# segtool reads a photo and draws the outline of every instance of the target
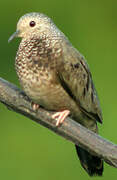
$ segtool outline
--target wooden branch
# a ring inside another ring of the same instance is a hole
[[[86,149],[93,154],[94,154],[102,158],[107,163],[112,166],[117,167],[117,145],[114,144],[94,133],[82,126],[78,123],[74,121],[70,118],[66,118],[66,119],[62,125],[58,127],[56,127],[56,121],[51,118],[52,112],[49,112],[41,108],[36,112],[34,112],[31,106],[31,102],[29,98],[25,95],[25,93],[16,87],[16,86],[1,78],[0,79],[0,102],[1,102],[7,106],[8,108],[21,114],[24,115],[34,121],[50,129],[59,135],[69,140],[78,145],[80,144],[82,147]]]

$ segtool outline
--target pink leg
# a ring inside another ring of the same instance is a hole
[[[57,112],[54,114],[52,116],[53,119],[57,120],[56,125],[57,126],[59,126],[59,124],[62,124],[65,119],[70,113],[70,111],[68,110],[63,110],[65,111]]]
[[[37,111],[39,107],[39,104],[37,104],[33,102],[32,103],[32,107],[33,111]]]

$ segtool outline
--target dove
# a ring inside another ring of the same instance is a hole
[[[75,48],[73,46],[63,32],[60,31],[49,17],[41,13],[32,12],[24,15],[19,20],[17,24],[17,28],[15,33],[9,38],[9,42],[16,37],[20,37],[21,41],[16,55],[15,66],[18,77],[22,88],[27,95],[32,100],[34,109],[38,108],[41,106],[48,110],[56,111],[52,116],[56,121],[56,127],[63,123],[66,117],[70,116],[77,122],[89,129],[95,133],[99,133],[98,132],[97,122],[102,123],[102,113],[99,101],[96,90],[93,83],[92,76],[87,63],[83,55]],[[79,143],[79,146],[75,145],[77,152],[79,158],[82,166],[90,176],[96,175],[101,176],[103,173],[103,160],[95,155],[93,155],[85,149],[82,148]]]

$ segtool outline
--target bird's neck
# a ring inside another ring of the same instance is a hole
[[[62,41],[57,35],[52,34],[47,36],[48,35],[43,34],[38,37],[39,36],[31,36],[27,38],[23,38],[20,44],[19,48],[19,52],[21,52],[25,53],[25,57],[26,55],[30,60],[30,57],[35,56],[39,56],[41,58],[49,58],[53,57],[56,58],[60,56],[61,54],[62,49],[61,45]]]

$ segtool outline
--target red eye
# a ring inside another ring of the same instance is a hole
[[[34,27],[36,25],[35,21],[32,21],[28,24],[32,27]]]

